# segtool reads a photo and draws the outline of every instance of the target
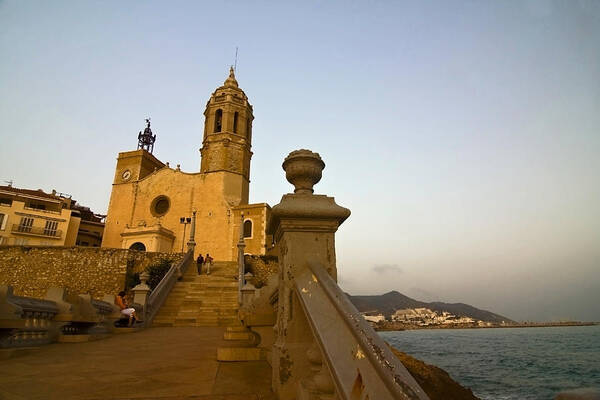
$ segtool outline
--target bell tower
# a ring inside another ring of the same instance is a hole
[[[253,108],[243,90],[240,89],[236,80],[233,67],[231,66],[229,76],[225,81],[224,85],[217,88],[208,101],[204,112],[205,118],[203,145],[201,149],[201,173],[227,172],[241,176],[247,188],[249,182],[250,160],[252,155],[251,148],[253,112]]]

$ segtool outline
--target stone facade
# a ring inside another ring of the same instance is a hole
[[[228,78],[211,96],[206,106],[200,171],[188,173],[160,161],[145,149],[119,153],[118,157],[102,246],[114,248],[144,248],[149,251],[168,252],[182,252],[188,240],[190,227],[180,222],[181,218],[190,218],[196,211],[195,255],[210,253],[215,260],[226,261],[236,260],[241,213],[245,214],[245,220],[251,220],[252,232],[245,239],[247,252],[265,254],[268,239],[265,234],[266,224],[271,209],[266,203],[248,204],[251,145],[252,108],[245,93],[238,86],[232,69]]]
[[[77,295],[82,294],[90,294],[94,298],[100,299],[105,295],[114,295],[124,288],[126,271],[128,264],[132,266],[132,272],[139,272],[159,259],[168,258],[177,261],[182,260],[183,254],[154,253],[123,249],[112,249],[73,247],[36,247],[14,246],[0,246],[0,285],[9,285],[13,287],[15,295],[39,298],[44,298],[48,287],[64,287],[69,294]]]

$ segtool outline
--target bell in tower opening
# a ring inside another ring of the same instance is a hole
[[[138,135],[138,149],[143,149],[147,151],[152,154],[153,150],[154,143],[156,139],[156,135],[153,135],[150,126],[150,118],[146,118],[146,127],[143,132],[140,131]]]

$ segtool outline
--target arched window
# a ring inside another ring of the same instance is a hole
[[[233,132],[236,133],[237,133],[238,121],[238,116],[239,116],[238,112],[236,112],[234,113],[233,128]]]
[[[247,139],[250,140],[251,140],[251,131],[252,133],[251,119],[249,118],[247,118],[246,126],[247,132]]]
[[[146,251],[146,248],[144,244],[140,242],[135,242],[135,243],[131,245],[129,249],[133,250],[142,251]]]
[[[244,222],[243,229],[243,237],[246,238],[251,238],[252,236],[252,222],[251,220],[247,220]]]
[[[214,131],[215,132],[221,132],[222,128],[222,110],[218,108],[215,114]]]

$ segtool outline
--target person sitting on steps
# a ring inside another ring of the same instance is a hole
[[[116,296],[115,303],[119,307],[122,315],[127,316],[129,320],[128,326],[131,327],[136,320],[137,322],[137,317],[134,308],[128,306],[125,300],[125,295],[126,295],[125,291],[122,291]]]
[[[210,270],[212,265],[213,259],[207,252],[205,259],[204,258],[204,263],[206,266],[206,273],[207,275],[210,274]]]

